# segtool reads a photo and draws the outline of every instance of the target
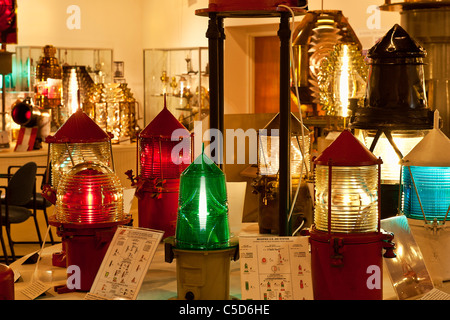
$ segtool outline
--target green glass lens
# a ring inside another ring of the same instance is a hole
[[[180,180],[179,201],[175,241],[176,239],[175,247],[182,249],[194,249],[198,250],[221,249],[228,247],[230,235],[228,217],[228,207],[225,175],[216,164],[203,153],[181,174]]]

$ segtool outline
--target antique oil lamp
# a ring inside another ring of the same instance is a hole
[[[379,189],[381,159],[377,158],[348,130],[344,130],[314,161],[315,169],[315,200],[314,223],[310,231],[312,280],[314,291],[314,299],[319,300],[382,300],[382,292],[383,260],[382,249],[386,248],[385,258],[395,256],[394,252],[393,235],[381,231],[380,226],[379,201],[378,195]],[[372,274],[373,278],[369,279]]]

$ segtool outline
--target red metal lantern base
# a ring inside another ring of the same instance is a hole
[[[0,300],[15,300],[14,283],[14,274],[13,270],[9,267],[3,264],[0,264]]]
[[[139,227],[164,231],[164,237],[175,235],[178,203],[178,193],[163,193],[160,198],[153,198],[149,193],[144,193],[143,198],[138,200],[138,220]]]
[[[383,296],[383,260],[382,248],[393,246],[389,243],[384,241],[392,239],[392,235],[378,232],[353,234],[330,233],[317,230],[313,227],[310,233],[312,278],[315,300],[382,300]]]
[[[65,259],[65,267],[74,266],[79,267],[80,273],[80,281],[74,285],[74,288],[70,288],[66,285],[56,289],[58,293],[77,291],[85,292],[89,291],[115,232],[119,225],[125,225],[129,223],[131,219],[127,219],[115,222],[109,222],[90,224],[62,223],[58,221],[53,216],[49,218],[49,225],[57,227],[57,234],[62,238],[63,252],[57,253],[53,256],[53,262],[60,267]]]
[[[179,179],[167,179],[164,183],[164,187],[163,191],[159,192],[153,187],[148,187],[148,185],[144,185],[139,191],[138,202],[138,221],[139,227],[164,231],[164,237],[174,236],[175,234],[178,206],[179,184]]]

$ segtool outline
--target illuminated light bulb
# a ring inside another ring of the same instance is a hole
[[[349,107],[351,99],[355,100],[356,105],[363,103],[368,69],[365,63],[360,49],[356,44],[348,43],[340,43],[335,45],[333,49],[329,54],[321,63],[320,71],[317,76],[320,96],[320,102],[327,115],[334,116],[348,117],[351,115]]]
[[[344,117],[348,115],[349,93],[348,83],[349,81],[349,74],[350,70],[349,67],[348,46],[344,45],[343,48],[342,66],[341,66],[339,82],[339,100],[341,108],[341,115]]]
[[[204,231],[206,227],[207,217],[208,216],[207,207],[206,190],[205,177],[200,177],[200,181],[199,210],[199,219],[200,229]]]
[[[70,114],[70,115],[76,112],[79,107],[78,94],[78,84],[76,71],[75,67],[70,70],[69,83],[69,87],[68,92],[69,96],[68,101],[68,106]]]

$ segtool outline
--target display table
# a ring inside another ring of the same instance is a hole
[[[169,263],[165,262],[164,244],[160,243],[145,278],[138,296],[138,300],[168,300],[177,297],[177,288],[176,261]],[[38,300],[44,299],[63,300],[83,300],[86,294],[85,292],[72,292],[59,294],[54,289],[55,286],[64,285],[67,279],[66,269],[52,266],[52,253],[61,251],[61,243],[53,246],[47,247],[43,250],[42,255],[35,278],[44,283],[53,286],[46,293],[38,298]],[[21,291],[31,284],[35,272],[36,264],[22,264],[26,259],[34,253],[32,253],[14,262],[10,266],[19,278],[15,284],[15,300],[30,300]],[[230,270],[230,294],[233,298],[240,299],[240,270],[239,261],[231,261]]]
[[[22,264],[32,253],[14,262],[10,266],[19,278],[15,284],[15,295],[16,300],[29,300],[21,291],[29,285],[34,277],[44,283],[53,287],[37,299],[42,299],[65,300],[83,300],[86,294],[83,292],[73,292],[60,294],[54,291],[54,287],[60,285],[65,285],[67,278],[66,269],[52,266],[52,253],[61,251],[61,243],[53,246],[47,247],[43,250],[36,275],[35,275],[36,264]],[[148,270],[138,296],[138,300],[165,300],[174,299],[177,295],[177,286],[176,259],[171,263],[165,262],[164,243],[160,243]],[[240,260],[231,262],[230,269],[230,296],[234,299],[241,299],[241,291]],[[385,300],[395,300],[396,296],[388,274],[384,269],[383,282],[383,296]],[[258,235],[258,223],[244,223],[240,235]]]

